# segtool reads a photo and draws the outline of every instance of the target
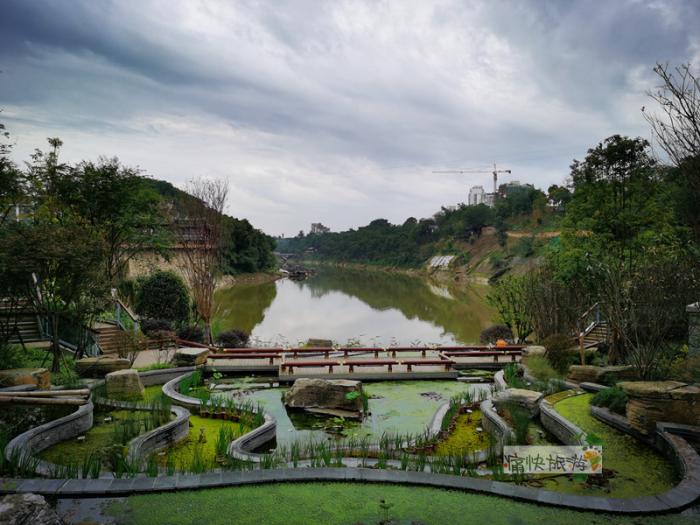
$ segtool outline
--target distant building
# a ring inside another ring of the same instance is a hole
[[[468,205],[475,206],[484,203],[484,199],[485,193],[483,186],[474,186],[469,189]]]
[[[311,225],[310,234],[322,234],[330,232],[330,228],[329,228],[325,226],[321,223],[312,223]]]

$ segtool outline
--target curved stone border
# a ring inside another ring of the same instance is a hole
[[[171,411],[176,415],[175,419],[133,439],[129,444],[129,450],[128,455],[131,460],[141,459],[153,453],[161,450],[186,438],[189,433],[189,419],[190,413],[187,409],[177,406],[172,406]]]
[[[494,374],[494,383],[496,387],[497,390],[504,390],[508,388],[507,382],[505,381],[504,374],[504,370],[502,369],[500,370]]]
[[[151,370],[143,372],[139,372],[139,376],[144,386],[151,386],[165,383],[188,372],[192,372],[196,370],[196,367],[192,366],[187,366],[185,367],[178,367],[172,368]]]
[[[292,482],[322,482],[326,481],[388,483],[467,491],[490,495],[506,497],[527,502],[587,511],[626,514],[642,514],[677,511],[691,505],[698,499],[700,484],[697,477],[700,459],[693,450],[686,467],[694,469],[695,478],[684,478],[684,482],[660,495],[625,499],[573,495],[523,486],[512,483],[424,472],[384,470],[361,468],[311,468],[216,472],[199,475],[164,476],[155,478],[139,477],[130,479],[66,480],[14,479],[0,480],[0,493],[22,493],[31,492],[60,498],[79,497],[121,497],[133,494],[143,494],[181,490],[229,487],[253,484]],[[672,444],[676,446],[686,441],[677,436],[672,436]]]
[[[22,453],[34,455],[59,442],[77,437],[92,427],[93,423],[93,402],[89,400],[86,404],[79,406],[75,412],[33,428],[15,437],[9,442],[4,451],[5,457],[9,458],[13,451],[18,450]],[[49,475],[53,465],[40,460],[37,467],[37,473],[44,475]]]
[[[191,376],[195,370],[193,369],[185,373],[177,376],[165,383],[162,388],[163,392],[173,403],[198,412],[201,406],[201,400],[199,399],[184,395],[179,392],[179,384],[185,379]]]
[[[499,455],[503,453],[503,446],[514,439],[514,432],[503,418],[496,412],[495,407],[491,399],[483,400],[480,406],[482,414],[482,425],[484,429],[495,438],[496,442],[495,452]]]
[[[540,412],[540,420],[545,429],[566,445],[584,445],[586,434],[577,426],[559,414],[548,401],[542,399],[539,404]]]
[[[228,449],[229,456],[239,460],[257,463],[262,462],[262,454],[252,452],[265,444],[276,439],[276,432],[277,426],[276,419],[270,414],[263,410],[264,423],[260,426],[253,429],[230,443]],[[163,393],[176,404],[198,412],[202,404],[200,399],[190,397],[179,392],[179,385],[185,378],[189,377],[194,373],[193,369],[172,379],[163,385]]]

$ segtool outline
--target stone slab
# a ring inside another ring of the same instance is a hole
[[[198,366],[206,364],[209,353],[209,348],[193,347],[183,347],[176,350],[173,362],[175,366]]]
[[[22,385],[33,385],[40,389],[49,389],[51,380],[49,371],[45,368],[16,368],[14,369],[0,370],[0,387],[12,387]]]
[[[132,366],[130,362],[127,358],[122,358],[106,356],[101,356],[97,357],[87,357],[76,361],[76,371],[80,377],[101,378],[107,374],[115,371],[128,369]]]

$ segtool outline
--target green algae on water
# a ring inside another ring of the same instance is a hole
[[[554,405],[556,411],[587,433],[592,433],[601,438],[603,442],[603,468],[615,471],[615,477],[610,479],[608,488],[591,487],[560,477],[546,481],[545,488],[584,495],[595,495],[624,498],[653,495],[665,492],[674,485],[675,475],[671,463],[655,450],[634,438],[611,427],[593,417],[590,413],[590,401],[594,394],[582,394],[565,398]]]

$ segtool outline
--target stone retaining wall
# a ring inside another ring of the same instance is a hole
[[[144,458],[153,453],[164,449],[186,438],[189,433],[189,419],[190,413],[187,409],[174,405],[171,409],[175,415],[175,419],[160,426],[144,434],[133,439],[129,444],[129,456],[132,460]]]
[[[540,420],[545,429],[555,436],[559,440],[566,445],[578,445],[585,444],[585,433],[577,426],[556,412],[552,405],[544,399],[539,403],[540,411]]]
[[[55,444],[62,441],[75,438],[84,433],[93,426],[93,404],[91,400],[84,405],[79,406],[75,412],[31,429],[17,436],[9,442],[4,451],[5,457],[9,458],[15,449],[27,454],[35,455]],[[37,469],[38,474],[49,475],[51,464],[44,462],[40,462]]]
[[[495,440],[494,452],[499,455],[503,453],[503,446],[514,439],[514,435],[513,431],[503,418],[500,417],[494,409],[493,402],[489,399],[481,403],[480,408],[482,415],[482,428],[491,435]]]
[[[163,369],[152,370],[144,372],[139,372],[140,378],[144,386],[151,386],[165,383],[177,377],[181,376],[185,373],[194,371],[196,367],[190,366],[182,367]]]

